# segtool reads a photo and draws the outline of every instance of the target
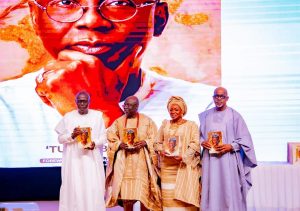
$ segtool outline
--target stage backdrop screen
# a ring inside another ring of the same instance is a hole
[[[91,108],[102,111],[107,127],[122,114],[122,103],[127,96],[136,95],[140,100],[140,111],[151,117],[159,127],[164,119],[170,119],[166,106],[169,96],[176,95],[183,97],[189,106],[185,118],[199,123],[197,114],[213,106],[212,97],[214,88],[221,85],[228,89],[229,97],[228,104],[242,114],[251,132],[258,160],[263,161],[286,161],[286,143],[292,141],[300,141],[299,129],[300,115],[299,109],[300,99],[299,51],[299,15],[294,8],[300,7],[296,1],[225,1],[213,0],[199,0],[165,1],[169,5],[168,16],[166,9],[157,5],[138,8],[134,16],[122,21],[112,21],[124,16],[100,15],[90,28],[77,24],[85,21],[86,13],[79,17],[81,21],[70,23],[62,23],[63,15],[50,17],[33,3],[30,11],[27,2],[20,4],[18,0],[5,0],[0,3],[0,167],[37,167],[60,166],[63,146],[58,143],[54,128],[64,114],[76,108],[75,96],[78,91],[85,90],[91,93]],[[38,0],[39,5],[46,6],[50,0]],[[135,0],[137,5],[143,0]],[[106,147],[102,150],[105,157]],[[131,4],[131,0],[123,0]]]

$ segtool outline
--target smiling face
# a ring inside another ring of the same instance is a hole
[[[227,105],[227,102],[229,98],[227,94],[227,90],[225,88],[219,87],[215,89],[214,93],[213,98],[216,108],[218,111],[222,111],[226,109]]]
[[[144,52],[148,44],[156,30],[162,31],[167,19],[167,15],[166,4],[159,3],[137,8],[137,13],[131,19],[119,22],[114,22],[104,18],[100,13],[97,7],[100,1],[96,0],[80,0],[79,3],[84,6],[89,6],[84,9],[83,14],[80,19],[75,22],[69,23],[63,23],[53,20],[48,17],[47,12],[43,10],[33,3],[30,4],[32,18],[36,32],[42,40],[45,47],[53,57],[57,58],[60,51],[67,49],[77,51],[98,57],[108,67],[114,69],[118,67],[123,60],[138,48],[140,49],[134,59],[140,63],[140,59]],[[158,16],[166,19],[164,24],[155,24],[155,20]],[[49,0],[38,0],[38,3],[45,8],[49,2]],[[71,1],[62,0],[58,0],[60,5],[70,4]],[[135,0],[135,4],[145,3],[145,0]],[[115,4],[123,4],[122,0],[120,1],[115,1]],[[155,16],[156,12],[160,14]],[[161,32],[155,33],[160,34]]]
[[[84,114],[88,113],[89,103],[90,103],[89,101],[89,97],[85,94],[79,94],[76,99],[76,102],[75,100],[78,110],[78,111],[80,114]]]
[[[172,120],[176,121],[182,118],[183,116],[183,112],[179,105],[175,104],[172,104],[169,109],[169,113]]]
[[[136,114],[138,110],[139,103],[138,98],[134,96],[131,96],[127,98],[126,99],[123,105],[125,115],[129,118],[134,117]]]

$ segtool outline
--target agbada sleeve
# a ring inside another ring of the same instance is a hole
[[[55,130],[58,135],[58,141],[60,144],[64,144],[73,143],[75,141],[71,136],[71,132],[68,131],[67,128],[66,122],[67,120],[66,116],[62,118],[55,128]]]
[[[146,138],[145,140],[147,144],[147,148],[150,154],[152,160],[155,166],[159,165],[158,164],[158,158],[156,153],[155,152],[155,146],[157,135],[157,127],[155,123],[150,119],[149,118],[149,123],[148,125]]]
[[[240,148],[242,148],[243,152],[245,155],[244,161],[247,166],[251,167],[255,167],[257,164],[254,148],[252,139],[251,135],[243,118],[236,112],[234,112],[234,123],[235,135],[235,139],[232,144],[239,145]]]
[[[204,125],[205,127],[205,121],[207,113],[205,112],[203,112],[198,115],[200,124],[199,131],[200,140],[200,144],[205,141],[206,141],[205,129]]]
[[[163,121],[158,131],[156,140],[154,146],[155,151],[162,152],[163,150],[164,133],[164,129],[166,125],[168,120],[163,120]]]
[[[105,124],[101,113],[101,116],[99,116],[99,121],[97,125],[97,130],[95,139],[92,141],[94,141],[96,146],[99,147],[103,146],[107,141],[107,137],[106,133]]]
[[[146,141],[148,148],[149,146],[152,150],[153,149],[155,141],[156,141],[157,133],[157,127],[155,123],[151,120],[149,118],[149,122],[148,126],[149,125],[147,129],[147,133],[145,141]]]
[[[188,148],[192,149],[195,152],[200,150],[199,132],[199,129],[196,123],[192,122],[191,127],[190,125],[191,129],[190,139],[189,143]]]
[[[186,134],[186,138],[190,140],[186,140],[189,142],[188,147],[185,153],[182,158],[184,163],[193,167],[196,167],[200,162],[200,153],[197,155],[196,151],[197,152],[200,152],[199,130],[199,129],[196,123],[195,122],[191,122],[189,130],[186,131],[191,134]]]
[[[118,150],[121,143],[121,141],[118,126],[118,121],[116,120],[107,130],[107,135],[108,147],[107,154],[109,162],[110,163],[112,164],[114,159],[115,154]]]
[[[234,125],[234,129],[235,137],[233,143],[238,144],[240,148],[241,149],[239,153],[241,154],[243,163],[244,173],[245,178],[247,182],[246,184],[247,186],[247,190],[249,190],[252,185],[251,176],[251,169],[257,166],[257,163],[253,144],[251,135],[244,120],[240,114],[234,111],[233,110]]]

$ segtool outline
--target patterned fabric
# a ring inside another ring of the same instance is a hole
[[[161,179],[163,206],[163,210],[199,210],[200,203],[200,199],[201,183],[200,185],[201,167],[200,156],[195,153],[200,151],[199,132],[197,124],[192,121],[188,121],[183,124],[179,125],[175,135],[179,136],[181,141],[180,141],[182,161],[178,161],[171,157],[160,157]],[[155,145],[156,151],[163,151],[163,143],[169,136],[171,125],[170,121],[164,120],[159,130],[159,136],[158,141]]]
[[[157,134],[157,128],[154,122],[150,118],[143,114],[139,114],[139,124],[137,130],[138,141],[146,140],[148,146],[144,148],[137,153],[128,153],[123,150],[118,150],[119,146],[122,141],[123,133],[125,126],[125,115],[117,119],[110,128],[109,127],[107,132],[108,140],[108,152],[107,152],[109,163],[107,171],[106,188],[107,191],[106,196],[106,206],[111,207],[116,206],[120,200],[139,200],[147,209],[156,210],[161,210],[161,195],[159,187],[157,184],[157,175],[154,163],[157,163],[157,159],[153,147],[154,141]],[[133,119],[127,119],[127,127],[136,127],[137,123],[137,118]]]

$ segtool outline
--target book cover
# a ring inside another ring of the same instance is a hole
[[[288,158],[288,163],[293,164],[300,164],[300,142],[288,142],[287,146],[288,150],[288,154],[287,152]]]
[[[210,154],[215,154],[219,153],[215,150],[215,147],[221,144],[222,144],[222,132],[220,131],[212,131],[208,133],[208,140],[212,147],[211,148],[209,151]]]
[[[84,146],[85,146],[91,143],[91,128],[89,127],[81,127],[78,129],[80,129],[82,133],[76,137],[76,140],[82,144]]]
[[[170,136],[172,137],[167,137],[164,142],[163,145],[163,149],[166,155],[171,157],[172,156],[179,156],[180,154],[180,145],[181,147],[180,140],[180,136]]]
[[[133,144],[138,141],[137,130],[137,128],[125,128],[123,132],[123,142],[127,144],[129,147],[133,147]]]

